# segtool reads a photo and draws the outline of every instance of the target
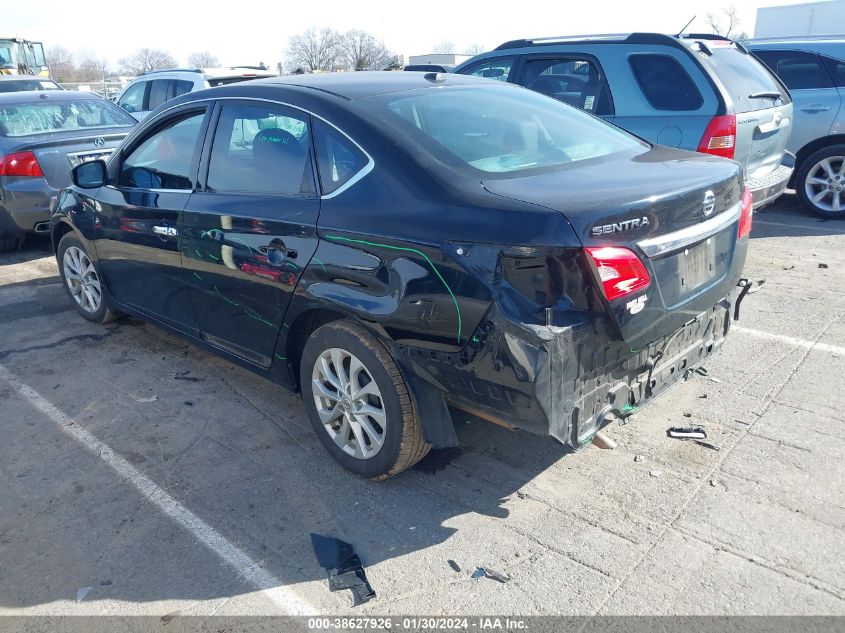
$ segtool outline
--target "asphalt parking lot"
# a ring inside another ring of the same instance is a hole
[[[565,454],[553,440],[456,417],[463,453],[435,475],[414,469],[382,484],[349,475],[327,455],[312,433],[298,397],[148,324],[128,319],[97,327],[77,316],[64,292],[47,242],[34,240],[19,252],[0,257],[0,614],[244,615],[299,612],[374,614],[845,614],[845,222],[820,221],[801,212],[791,194],[755,218],[746,276],[767,283],[744,302],[740,326],[708,366],[709,376],[695,375],[637,414],[631,422],[606,429],[619,448]],[[377,597],[354,609],[346,592],[330,593],[309,541],[311,531],[354,543]],[[668,426],[704,425],[711,447],[665,437]],[[481,565],[509,575],[509,583],[469,577]]]

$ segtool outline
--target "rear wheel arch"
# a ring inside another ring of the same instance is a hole
[[[818,138],[808,143],[797,151],[796,156],[796,166],[789,184],[790,188],[794,188],[795,184],[795,179],[805,160],[817,151],[826,147],[834,145],[845,144],[845,134],[837,134]]]
[[[342,312],[324,308],[313,308],[302,312],[293,320],[286,332],[285,351],[285,356],[297,383],[297,391],[301,388],[298,380],[302,355],[306,342],[312,333],[325,324],[347,318]]]
[[[52,229],[51,233],[52,245],[54,254],[57,254],[60,241],[65,234],[74,231],[73,227],[67,222],[60,219]]]

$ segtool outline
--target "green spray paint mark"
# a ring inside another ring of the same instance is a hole
[[[218,262],[220,261],[220,258],[219,258],[214,255],[209,253],[208,256],[210,258]]]
[[[200,237],[201,239],[206,237],[210,232],[211,231],[207,230],[201,232]]]
[[[248,316],[269,326],[274,327],[273,323],[264,319],[248,307],[244,307],[244,311]]]
[[[323,272],[327,272],[325,266],[321,260],[315,257],[311,258],[322,267]]]
[[[354,243],[400,251],[415,253],[425,259],[449,293],[453,301],[456,311],[458,323],[457,334],[457,340],[460,344],[462,331],[462,317],[459,305],[453,292],[439,271],[427,255],[418,249],[404,247],[400,247],[361,240],[352,239],[339,236],[327,235],[325,237],[333,240]]]
[[[293,270],[297,270],[298,272],[298,268],[295,263],[294,265],[292,262],[285,262],[285,264],[286,266],[290,266]]]
[[[286,356],[282,356],[277,353],[275,353],[274,356],[279,360],[285,361],[286,360]]]
[[[282,325],[283,330],[284,329],[289,329],[290,326],[288,324],[284,323]]]
[[[252,253],[252,249],[246,242],[241,239],[236,237],[231,237],[231,241],[239,243],[246,247],[249,252]]]
[[[234,302],[229,299],[219,291],[219,289],[215,286],[214,285],[214,289],[220,298],[221,298],[228,303],[234,306],[239,307],[240,307],[240,304]]]
[[[202,259],[203,257],[203,255],[196,249],[194,249],[194,251],[199,258]]]
[[[193,275],[198,279],[201,281],[202,281],[202,277],[195,272],[193,272]]]

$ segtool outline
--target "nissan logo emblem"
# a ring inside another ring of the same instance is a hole
[[[99,137],[94,140],[94,143],[95,147],[99,148],[103,148],[105,146],[105,142],[104,138],[100,137]]]
[[[715,193],[711,190],[707,190],[704,196],[703,205],[703,212],[706,217],[712,214],[715,208]]]

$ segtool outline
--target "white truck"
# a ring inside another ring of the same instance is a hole
[[[828,0],[817,2],[767,7],[761,7],[757,11],[754,35],[754,39],[793,36],[828,35],[845,34],[845,0]]]

